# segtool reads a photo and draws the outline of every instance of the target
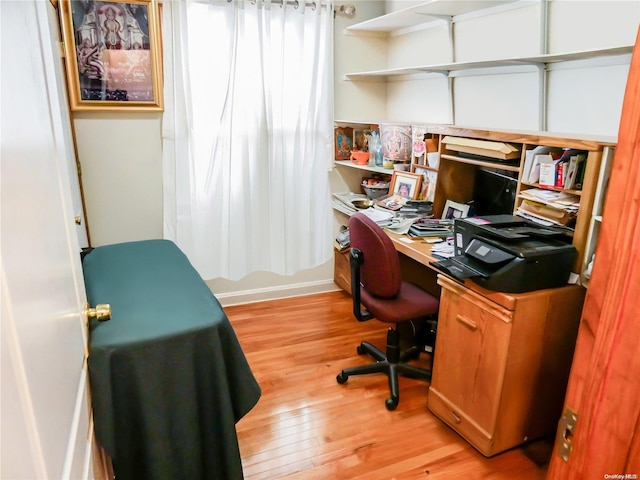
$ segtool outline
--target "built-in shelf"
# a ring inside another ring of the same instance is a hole
[[[494,168],[506,171],[519,172],[520,168],[519,165],[511,165],[496,161],[484,160],[463,157],[446,154],[441,154],[441,159],[451,160],[455,161],[459,163],[464,163],[478,166]]]
[[[560,187],[541,186],[537,183],[520,182],[523,184],[521,185],[526,185],[527,187],[543,189],[547,190],[558,191],[578,196],[582,196],[582,190],[569,189],[565,189]]]
[[[350,34],[388,34],[396,31],[419,26],[438,21],[443,17],[452,17],[514,2],[518,0],[432,0],[418,5],[403,9],[375,18],[349,26],[344,30]]]
[[[398,68],[362,72],[346,73],[346,78],[350,80],[384,80],[397,76],[430,73],[440,73],[447,74],[454,71],[499,67],[530,66],[542,65],[552,63],[591,59],[600,57],[632,54],[633,45],[613,47],[556,54],[549,54],[525,57],[518,57],[503,59],[473,61]]]
[[[336,165],[349,167],[366,171],[382,174],[388,175],[392,175],[394,170],[389,168],[385,168],[377,166],[371,165],[358,165],[348,160],[336,160],[335,163]]]

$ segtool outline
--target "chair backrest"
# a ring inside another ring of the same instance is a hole
[[[391,240],[377,224],[362,212],[358,212],[350,217],[349,224],[350,241],[351,247],[359,249],[363,255],[363,263],[360,270],[360,280],[363,287],[368,293],[377,297],[392,298],[398,294],[401,286],[401,274],[398,254]]]

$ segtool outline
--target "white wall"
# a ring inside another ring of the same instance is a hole
[[[74,114],[79,159],[83,170],[83,183],[90,235],[93,246],[162,236],[162,171],[161,114]],[[447,123],[450,117],[447,79],[439,75],[428,75],[423,78],[390,82],[356,82],[345,80],[345,73],[386,68],[408,62],[412,64],[448,62],[450,53],[444,27],[423,30],[389,39],[344,35],[344,27],[385,13],[385,2],[378,0],[355,0],[356,15],[352,20],[336,15],[334,39],[335,119],[376,122],[384,120],[418,122]],[[549,72],[549,129],[567,133],[616,134],[628,66],[618,64],[599,66],[589,70],[557,67]],[[462,125],[517,129],[537,129],[536,73],[513,73],[508,76],[498,75],[460,76],[454,80],[456,122]],[[550,5],[550,52],[601,47],[634,42],[640,15],[640,1],[581,1],[555,0]],[[516,54],[537,54],[539,46],[539,8],[534,1],[531,6],[496,13],[488,18],[472,18],[456,23],[456,57],[458,61]],[[290,277],[282,277],[264,272],[250,275],[237,283],[217,278],[208,283],[224,303],[276,295],[283,288],[293,294],[325,288],[331,283],[333,266],[331,262],[322,266]],[[344,190],[345,183],[336,172],[331,172],[333,190]],[[412,2],[397,0],[389,3],[389,9],[406,8]]]
[[[453,103],[454,117],[448,104],[447,80],[433,75],[420,78],[415,76],[392,80],[387,83],[387,106],[380,111],[380,120],[440,123],[454,122],[459,125],[500,129],[535,130],[544,128],[540,113],[540,75],[534,66],[456,72],[452,73]],[[514,57],[535,56],[541,54],[541,2],[522,1],[506,7],[495,7],[486,11],[484,15],[470,14],[458,17],[454,25],[455,52],[452,58],[446,25],[442,25],[389,37],[387,55],[389,68]],[[548,65],[546,102],[546,130],[561,133],[616,136],[630,59],[628,54],[616,57]],[[634,44],[640,18],[640,1],[595,1],[551,0],[548,9],[548,52],[553,54]],[[396,1],[394,7],[402,4],[409,6],[411,2]]]
[[[161,113],[76,112],[73,116],[79,158],[82,170],[82,179],[90,238],[93,247],[129,241],[162,238],[162,168]]]

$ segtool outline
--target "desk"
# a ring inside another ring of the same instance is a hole
[[[151,240],[98,247],[85,257],[83,267],[88,300],[91,304],[110,303],[113,317],[106,323],[90,323],[90,350],[88,362],[96,438],[113,460],[117,480],[242,478],[242,469],[234,424],[256,404],[260,391],[229,322],[219,303],[183,254],[171,241]]]
[[[433,370],[428,399],[428,409],[487,457],[527,442],[555,432],[561,413],[585,292],[583,287],[573,285],[518,294],[489,291],[468,280],[463,283],[448,277],[428,264],[435,259],[431,254],[431,245],[403,235],[386,232],[399,252],[417,264],[411,275],[436,278],[441,291]]]

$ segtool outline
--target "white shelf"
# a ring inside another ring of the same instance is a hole
[[[437,21],[441,21],[439,17],[452,17],[514,2],[518,0],[432,0],[427,2],[349,26],[345,30],[350,34],[388,33]]]
[[[377,173],[388,175],[392,175],[394,170],[389,168],[385,168],[377,166],[367,165],[358,165],[348,160],[336,160],[335,163],[338,166],[343,166],[362,170]]]
[[[584,60],[607,56],[623,55],[632,54],[633,45],[572,52],[558,54],[549,54],[526,57],[518,57],[503,59],[459,62],[399,68],[362,72],[347,73],[346,78],[352,80],[384,80],[391,77],[424,73],[448,73],[454,71],[469,70],[473,69],[499,67],[508,67],[545,64],[578,60]]]

